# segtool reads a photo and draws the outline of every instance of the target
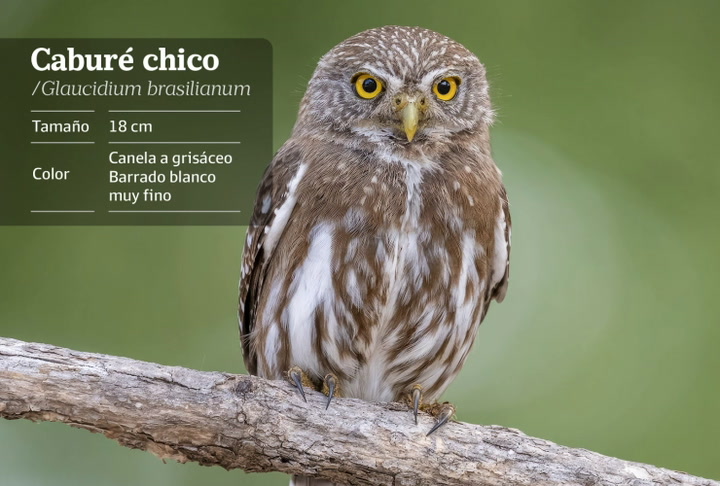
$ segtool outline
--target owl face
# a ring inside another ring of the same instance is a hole
[[[338,134],[359,135],[376,143],[399,145],[416,145],[448,138],[459,132],[486,130],[493,120],[484,68],[475,55],[459,44],[435,32],[415,27],[388,26],[363,32],[339,44],[321,59],[308,87],[301,110],[303,124]]]

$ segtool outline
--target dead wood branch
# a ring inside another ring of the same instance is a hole
[[[416,427],[409,412],[401,404],[375,404],[353,399],[337,399],[326,412],[322,395],[310,393],[305,404],[288,384],[246,376],[184,369],[118,357],[74,351],[53,346],[0,338],[0,416],[4,418],[62,422],[105,435],[128,447],[146,450],[160,457],[257,472],[274,471],[320,477],[351,485],[645,485],[674,484],[720,486],[718,482],[644,464],[628,462],[581,449],[571,449],[503,427],[452,423],[431,437],[424,437],[433,419],[425,415]]]

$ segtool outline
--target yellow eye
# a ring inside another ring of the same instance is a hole
[[[381,93],[383,89],[383,85],[381,81],[375,77],[369,74],[360,74],[355,76],[354,83],[356,93],[361,97],[365,99],[373,99]]]
[[[457,92],[460,82],[459,78],[455,77],[448,77],[442,79],[435,84],[433,88],[433,91],[437,98],[443,101],[448,101],[454,98]]]

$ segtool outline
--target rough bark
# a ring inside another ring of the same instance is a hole
[[[289,384],[249,376],[191,370],[111,356],[80,352],[48,345],[0,338],[0,417],[60,422],[100,433],[126,446],[146,450],[160,457],[256,472],[275,471],[321,477],[352,485],[639,485],[675,484],[720,486],[718,482],[652,466],[604,456],[587,450],[568,448],[503,427],[451,423],[430,437],[424,436],[434,419],[424,414],[416,427],[405,405],[369,403],[353,399],[337,399],[326,412],[323,395],[308,392],[308,403],[303,402]]]

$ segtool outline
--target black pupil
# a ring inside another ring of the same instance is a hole
[[[446,80],[443,80],[438,83],[437,88],[438,92],[442,95],[446,95],[450,92],[451,88],[451,86],[450,82]]]
[[[374,79],[370,78],[363,80],[362,86],[363,90],[368,93],[373,93],[376,91],[377,87],[377,83]]]

